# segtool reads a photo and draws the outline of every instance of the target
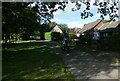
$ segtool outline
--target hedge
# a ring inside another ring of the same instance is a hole
[[[51,34],[51,38],[53,41],[57,41],[61,40],[61,34],[58,32],[52,32]]]
[[[116,33],[112,35],[107,38],[106,41],[108,49],[116,51],[119,51],[120,49],[120,33]]]
[[[51,32],[46,32],[45,35],[45,39],[47,40],[51,40]]]
[[[58,32],[46,32],[45,35],[45,39],[48,40],[57,41],[61,40],[61,34]]]
[[[78,37],[73,33],[69,33],[69,39],[76,39]]]

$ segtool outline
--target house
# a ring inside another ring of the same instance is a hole
[[[78,37],[80,37],[82,30],[81,28],[75,28],[74,31],[75,31],[75,35]]]
[[[83,32],[82,31],[82,29],[80,28],[69,28],[69,33],[74,33],[75,34]]]
[[[108,36],[113,34],[114,33],[120,32],[120,21],[112,21],[110,22],[105,23],[98,28],[99,32],[100,32],[100,36],[103,38],[109,37]]]
[[[96,29],[100,32],[100,36],[104,38],[105,37],[112,34],[113,33],[120,32],[120,21],[112,21],[105,23],[104,20],[99,20],[101,19],[95,21],[84,25],[82,29],[82,33],[87,35],[92,36],[95,29],[96,31]]]
[[[96,47],[99,47],[101,43],[101,45],[103,45],[108,41],[104,40],[109,36],[115,33],[120,33],[120,21],[107,21],[106,23],[106,20],[99,20],[92,22],[84,25],[82,29],[82,34],[85,34],[83,36],[87,38],[83,40],[82,38],[81,41],[82,41],[82,40],[87,42],[87,44],[93,46],[94,48],[94,45],[99,45]],[[99,41],[99,44],[95,44],[95,42],[91,40],[96,40],[95,36],[97,36],[98,39],[97,40],[101,39],[100,40],[102,41]],[[81,43],[85,44],[85,42],[83,42]],[[98,31],[95,31],[96,30]]]
[[[82,29],[80,28],[69,28],[69,33],[71,33],[77,36],[78,37],[80,37],[80,35],[82,31]]]
[[[57,25],[49,32],[56,32],[63,33],[63,32]]]
[[[93,22],[91,22],[89,23],[84,25],[82,29],[82,33],[83,35],[87,35],[92,36],[92,35],[94,31],[95,30],[100,27],[103,23],[103,20],[99,19]]]

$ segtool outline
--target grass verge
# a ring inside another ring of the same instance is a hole
[[[45,45],[38,42],[26,42],[28,43],[7,44],[3,44],[2,53],[2,65],[3,71],[2,76],[3,80],[8,79],[29,79],[34,80],[38,79],[42,80],[47,79],[70,79],[70,80],[74,79],[73,75],[69,72],[67,70],[62,60],[49,48]]]

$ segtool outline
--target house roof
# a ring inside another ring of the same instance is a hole
[[[49,32],[58,32],[62,33],[63,32],[57,25]]]
[[[84,25],[82,29],[82,32],[85,32],[93,28],[99,23],[103,20],[97,20],[95,21]]]
[[[82,31],[82,29],[80,28],[76,28],[74,29],[75,33],[81,33]]]
[[[98,30],[100,30],[102,32],[107,32],[120,30],[120,27],[117,26],[120,24],[120,21],[110,21],[112,22],[105,23],[98,28]]]
[[[81,33],[82,31],[82,29],[80,28],[69,28],[69,33]]]

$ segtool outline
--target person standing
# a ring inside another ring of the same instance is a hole
[[[98,30],[96,29],[93,33],[93,40],[95,43],[98,49],[100,48],[100,34]]]

